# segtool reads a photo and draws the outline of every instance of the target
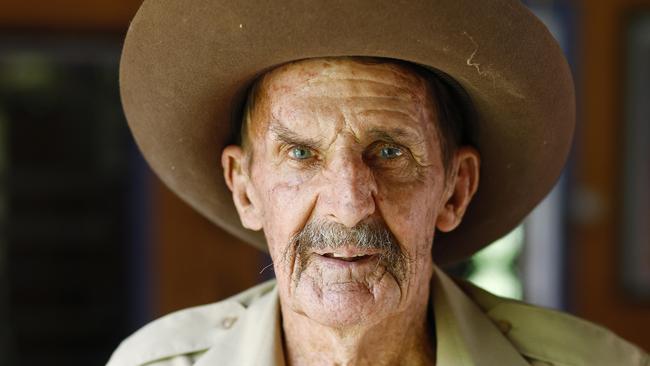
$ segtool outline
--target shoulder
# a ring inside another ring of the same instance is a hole
[[[201,354],[205,352],[229,331],[233,324],[247,309],[251,304],[271,291],[275,285],[275,281],[268,281],[232,297],[216,303],[185,309],[162,317],[148,324],[123,341],[115,351],[106,366],[173,365],[181,364],[190,366]],[[176,363],[180,360],[186,361]]]
[[[519,351],[523,355],[536,364],[569,366],[588,365],[634,365],[643,366],[650,365],[650,360],[647,353],[603,327],[577,317],[558,311],[528,304],[518,301],[499,297],[466,282],[458,281],[461,287],[483,310]]]

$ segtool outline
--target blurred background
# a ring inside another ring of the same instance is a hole
[[[121,110],[118,89],[118,64],[123,36],[141,0],[0,0],[0,365],[103,365],[121,339],[152,319],[181,308],[220,300],[273,276],[267,257],[208,223],[168,191],[149,170],[132,141]],[[566,311],[604,325],[648,351],[650,342],[650,0],[532,0],[525,3],[547,24],[562,46],[573,68],[578,95],[579,117],[573,151],[563,176],[549,197],[512,233],[451,271],[499,294]]]

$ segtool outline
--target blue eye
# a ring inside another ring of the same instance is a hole
[[[381,158],[386,159],[393,159],[402,156],[403,153],[401,149],[394,147],[384,147],[380,150],[380,154]]]
[[[307,159],[312,157],[312,153],[309,149],[297,147],[291,149],[290,156],[295,159],[302,160]]]

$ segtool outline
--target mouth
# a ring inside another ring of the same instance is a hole
[[[346,256],[336,253],[325,253],[320,255],[326,258],[332,258],[332,259],[344,261],[349,262],[355,262],[370,258],[374,256],[373,254],[361,254],[350,256]]]
[[[371,253],[345,254],[333,252],[326,252],[324,253],[312,253],[313,264],[319,267],[325,272],[334,271],[329,273],[338,273],[338,271],[344,271],[348,273],[347,271],[353,271],[358,274],[358,273],[377,270],[380,259],[380,254]]]
[[[340,248],[325,248],[314,253],[315,254],[326,262],[332,264],[348,265],[366,263],[371,261],[378,256],[381,252],[380,250],[372,249],[363,249],[352,246],[347,246]]]

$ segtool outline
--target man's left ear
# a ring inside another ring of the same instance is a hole
[[[448,232],[453,230],[459,225],[470,202],[477,190],[479,182],[480,160],[478,151],[472,147],[467,146],[463,146],[457,149],[452,165],[454,163],[452,174],[447,178],[446,191],[446,200],[439,211],[436,223],[436,228],[443,232]]]

